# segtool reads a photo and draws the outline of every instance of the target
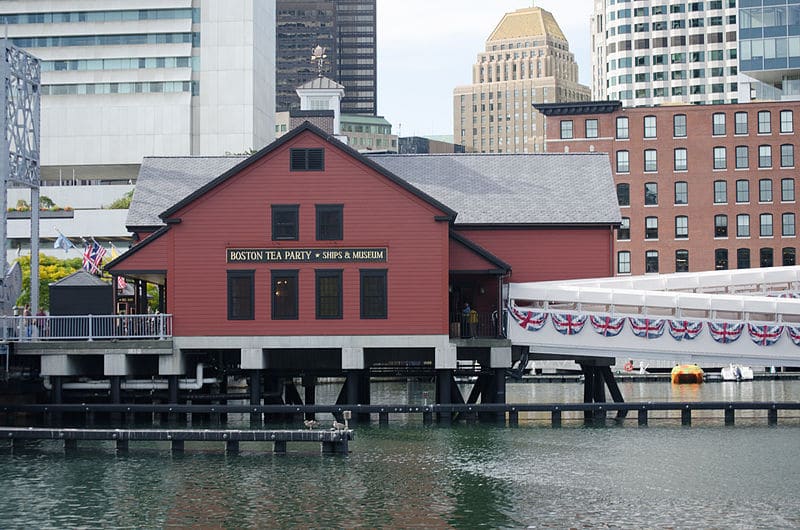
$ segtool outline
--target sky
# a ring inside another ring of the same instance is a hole
[[[453,135],[453,89],[457,86],[471,84],[472,68],[478,53],[485,50],[485,41],[506,13],[535,5],[551,12],[568,39],[570,49],[579,65],[580,82],[590,87],[590,40],[589,21],[593,0],[468,0],[377,0],[378,112],[393,124],[393,133],[402,136]]]

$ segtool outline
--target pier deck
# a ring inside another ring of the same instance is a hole
[[[216,429],[111,429],[10,427],[0,427],[0,439],[11,440],[13,445],[20,445],[26,440],[63,440],[66,450],[75,449],[79,440],[99,440],[116,441],[117,451],[128,451],[130,441],[169,441],[173,452],[182,452],[186,441],[203,442],[224,442],[228,453],[238,453],[240,442],[273,442],[275,453],[286,453],[286,442],[313,442],[320,443],[322,453],[346,454],[348,450],[348,442],[355,437],[352,429],[333,430],[238,430]]]

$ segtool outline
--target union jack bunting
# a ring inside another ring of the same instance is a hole
[[[590,321],[595,332],[606,337],[612,337],[618,335],[624,327],[625,317],[614,318],[609,316],[599,316],[591,315]]]
[[[552,313],[551,318],[553,325],[558,332],[564,335],[576,335],[582,330],[587,320],[587,315],[582,315],[564,314]]]
[[[509,305],[509,310],[512,316],[519,326],[529,331],[538,331],[545,325],[547,318],[547,314],[542,312],[524,311],[517,308],[515,306]]]
[[[769,346],[775,344],[780,338],[783,332],[783,326],[777,325],[758,325],[748,324],[748,333],[755,344],[762,346]]]
[[[692,340],[696,338],[700,333],[702,331],[703,325],[702,321],[670,320],[669,323],[669,333],[674,339],[679,341],[683,339]]]
[[[800,346],[800,326],[790,326],[786,325],[787,333],[792,341],[795,345]]]
[[[726,344],[731,343],[739,339],[744,328],[744,323],[735,323],[725,322],[717,323],[709,322],[708,325],[710,334],[715,341],[722,344]]]
[[[634,334],[639,337],[650,339],[657,338],[663,335],[666,320],[662,319],[653,319],[629,317],[631,328]]]

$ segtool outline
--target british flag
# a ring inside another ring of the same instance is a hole
[[[787,333],[792,341],[795,345],[800,346],[800,326],[790,326],[786,326]]]
[[[519,326],[529,331],[538,331],[545,325],[547,318],[547,314],[542,312],[527,311],[521,310],[514,306],[509,305],[509,309],[510,313]]]
[[[592,315],[590,321],[595,332],[606,337],[610,337],[617,336],[622,330],[624,326],[625,317],[598,316]]]
[[[553,325],[558,332],[564,335],[576,335],[582,330],[587,320],[587,315],[576,315],[565,313],[566,314],[552,313],[551,318]]]
[[[777,325],[760,325],[748,324],[748,333],[755,344],[762,346],[769,346],[775,344],[780,338],[783,332],[783,326]]]
[[[674,320],[669,320],[669,333],[674,339],[679,341],[684,339],[691,340],[695,339],[700,333],[702,331],[703,325],[702,321]]]
[[[710,334],[715,341],[722,344],[726,344],[731,343],[739,339],[744,328],[744,323],[737,323],[723,322],[717,323],[709,322],[708,325]]]
[[[631,328],[634,334],[639,337],[650,339],[657,338],[663,335],[666,319],[654,319],[629,317]]]

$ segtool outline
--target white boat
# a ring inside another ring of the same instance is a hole
[[[731,364],[727,367],[723,367],[721,370],[722,379],[726,381],[734,381],[753,380],[754,377],[752,368],[737,364]]]

